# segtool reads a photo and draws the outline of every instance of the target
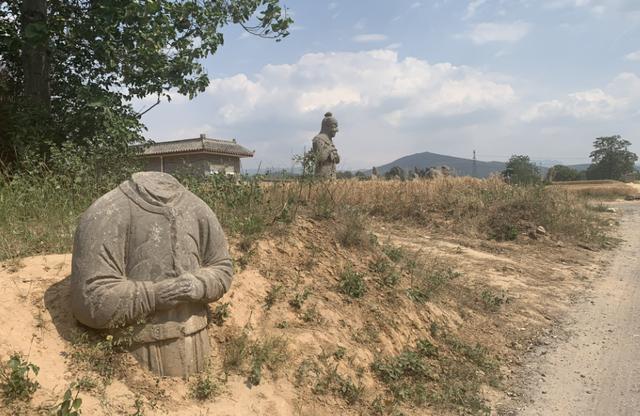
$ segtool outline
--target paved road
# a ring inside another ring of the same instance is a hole
[[[640,416],[640,203],[621,203],[615,207],[622,212],[621,227],[622,237],[625,241],[615,253],[612,262],[602,279],[595,284],[594,296],[588,301],[578,306],[572,315],[571,334],[570,339],[548,354],[537,370],[540,380],[532,390],[533,402],[517,413],[522,416]]]

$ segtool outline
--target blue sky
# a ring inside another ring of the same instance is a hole
[[[205,62],[212,83],[207,90],[191,101],[177,95],[144,115],[148,138],[158,141],[182,139],[206,133],[208,137],[234,138],[257,153],[253,159],[243,161],[245,167],[291,166],[291,157],[309,147],[325,111],[333,111],[341,128],[335,141],[342,158],[341,169],[359,169],[384,164],[404,155],[426,151],[470,158],[475,148],[480,160],[506,160],[511,154],[527,154],[536,160],[556,160],[566,163],[586,163],[595,137],[619,134],[634,143],[632,150],[640,154],[640,53],[640,0],[462,0],[416,1],[294,0],[285,2],[295,20],[290,36],[281,42],[256,38],[233,26],[225,29],[225,45]],[[134,103],[138,109],[155,99]]]

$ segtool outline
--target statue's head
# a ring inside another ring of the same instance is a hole
[[[329,138],[333,138],[339,130],[338,129],[338,122],[333,116],[331,112],[327,112],[324,117],[322,121],[321,129],[321,133],[326,134]]]

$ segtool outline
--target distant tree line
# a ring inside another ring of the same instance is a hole
[[[589,154],[592,162],[585,172],[565,165],[556,165],[550,168],[546,176],[546,181],[551,182],[558,181],[597,180],[607,179],[616,180],[635,180],[640,178],[640,174],[636,171],[635,163],[638,159],[637,155],[628,149],[632,142],[624,139],[619,135],[596,138],[593,144],[594,150]],[[543,179],[539,167],[532,163],[528,155],[513,155],[509,160],[502,174],[510,183],[527,185],[541,183]]]
[[[605,179],[629,181],[634,180],[640,180],[640,173],[636,171],[635,163],[638,159],[637,155],[629,150],[630,142],[618,135],[596,138],[593,144],[594,149],[590,154],[592,162],[586,170],[581,170],[568,166],[559,164],[549,168],[544,179],[540,167],[533,163],[528,155],[512,155],[506,164],[505,170],[500,173],[510,183],[518,185],[534,185],[549,182]],[[447,176],[452,173],[451,169],[445,166],[420,169],[416,167],[406,170],[396,165],[384,172],[383,177],[388,180],[394,179],[405,180],[417,178],[431,178],[439,176]],[[366,179],[367,175],[363,172],[339,171],[336,176],[340,179],[348,179],[353,178]]]

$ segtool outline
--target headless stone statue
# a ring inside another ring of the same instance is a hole
[[[186,377],[205,369],[210,347],[207,332],[207,304],[221,298],[229,288],[232,280],[232,266],[224,233],[215,215],[204,202],[187,190],[170,175],[158,172],[140,172],[94,202],[80,218],[74,241],[71,284],[73,315],[83,324],[96,329],[108,329],[123,325],[134,325],[134,342],[131,351],[140,363],[158,375]]]
[[[313,145],[312,150],[315,156],[315,176],[319,178],[328,179],[336,179],[336,165],[341,161],[333,141],[333,139],[338,131],[338,123],[331,113],[327,112],[322,122],[320,133],[313,138]]]

